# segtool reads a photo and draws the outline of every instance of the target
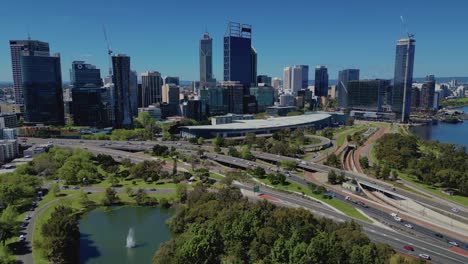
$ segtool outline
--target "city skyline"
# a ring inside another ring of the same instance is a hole
[[[117,8],[104,6],[100,3],[95,10],[88,10],[86,14],[79,12],[83,9],[79,5],[74,9],[65,8],[63,3],[55,1],[53,10],[31,3],[19,13],[11,12],[0,19],[5,28],[0,39],[0,57],[9,58],[8,40],[27,39],[28,31],[32,39],[48,42],[53,50],[61,53],[64,82],[69,80],[68,72],[73,60],[85,60],[101,69],[109,68],[102,26],[106,26],[112,47],[115,52],[124,53],[132,57],[134,69],[139,73],[149,70],[159,71],[164,76],[180,76],[181,80],[199,80],[198,41],[206,30],[213,39],[213,71],[215,79],[222,79],[223,65],[223,39],[226,23],[231,20],[252,24],[254,33],[252,44],[258,52],[258,74],[281,77],[284,66],[302,64],[311,66],[324,65],[329,69],[330,79],[337,79],[338,71],[347,68],[359,68],[363,78],[393,78],[393,49],[396,40],[406,36],[405,28],[400,21],[400,15],[404,16],[410,31],[415,34],[419,44],[415,62],[415,77],[422,77],[428,74],[439,76],[465,76],[467,71],[463,61],[468,55],[462,44],[465,36],[455,34],[463,24],[458,13],[465,7],[466,3],[457,3],[449,6],[438,4],[428,4],[418,1],[397,7],[399,0],[390,4],[380,3],[387,12],[376,14],[366,12],[376,5],[369,1],[351,5],[343,1],[331,1],[342,3],[343,7],[338,12],[336,21],[322,20],[333,13],[318,14],[314,19],[300,17],[290,22],[291,15],[260,20],[253,11],[239,12],[239,6],[224,10],[219,3],[208,1],[207,5],[212,15],[199,19],[190,8],[192,3],[187,2],[186,8],[179,8],[180,3],[157,3],[167,10],[178,7],[180,23],[159,23],[172,14],[160,13],[149,22],[142,18],[133,22],[130,18],[146,10],[134,4]],[[0,81],[12,81],[10,60],[1,60],[0,65]],[[273,14],[282,9],[281,5],[274,1],[262,6]],[[331,11],[334,3],[324,3],[318,8]],[[147,26],[158,33],[155,37],[147,36]],[[429,19],[445,11],[449,14],[440,19]],[[110,17],[110,14],[125,16],[121,21]],[[113,11],[97,16],[105,8]],[[339,27],[344,23],[349,23],[346,31]],[[459,41],[447,41],[448,37],[457,37]],[[136,32],[130,29],[136,26],[142,28]],[[16,23],[9,23],[14,13]],[[319,35],[324,41],[313,41]],[[309,28],[313,35],[304,34]],[[258,4],[252,3],[251,7],[255,10]],[[449,44],[450,49],[439,49]],[[307,11],[297,10],[299,15]],[[313,5],[307,2],[304,7]],[[223,14],[217,14],[222,9]]]

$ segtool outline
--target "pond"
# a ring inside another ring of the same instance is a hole
[[[174,214],[176,210],[147,207],[135,207],[125,206],[127,207],[99,208],[83,215],[79,221],[80,229],[80,263],[84,264],[125,263],[131,264],[150,263],[155,252],[163,242],[167,241],[172,237],[165,221]]]

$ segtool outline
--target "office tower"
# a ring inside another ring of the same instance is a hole
[[[433,109],[435,89],[435,80],[434,75],[428,75],[422,87],[421,91],[420,106],[426,110],[430,110]]]
[[[275,105],[274,104],[275,98],[274,91],[275,93],[274,88],[270,86],[264,85],[265,86],[251,87],[250,90],[250,95],[254,96],[256,100],[257,110],[257,112],[265,112],[267,107]]]
[[[303,82],[303,78],[302,74],[303,72],[303,68],[300,66],[295,66],[293,67],[292,68],[291,75],[291,79],[290,90],[291,94],[296,95],[298,91],[302,89]]]
[[[10,113],[0,113],[0,129],[10,128],[14,128],[18,126],[18,123],[16,114]]]
[[[292,67],[285,67],[283,71],[283,91],[286,92],[292,92],[291,89],[292,71]]]
[[[200,70],[200,87],[205,88],[210,83],[215,82],[213,76],[213,71],[212,62],[213,58],[212,53],[212,39],[207,32],[203,36],[203,37],[200,41],[199,60],[200,66],[199,64]]]
[[[130,98],[130,57],[126,55],[122,54],[112,55],[113,76],[114,92],[113,96],[114,102],[114,127],[119,128],[131,126],[133,122],[132,116],[132,112]]]
[[[64,108],[60,59],[60,54],[55,54],[51,56],[47,54],[34,54],[26,52],[21,55],[20,63],[21,67],[22,83],[25,112],[24,117],[25,124],[37,124],[60,125],[64,125]]]
[[[206,116],[206,102],[197,98],[193,99],[191,99],[186,102],[186,106],[187,108],[184,116],[191,119],[195,120],[200,121],[204,120]]]
[[[244,93],[248,94],[248,88],[251,84],[252,68],[252,44],[251,46],[252,29],[251,25],[229,22],[226,33],[224,37],[224,56],[223,60],[224,64],[224,81],[237,81],[244,86]]]
[[[103,127],[109,125],[106,110],[102,101],[106,90],[102,86],[102,81],[99,68],[98,70],[94,65],[88,64],[83,61],[73,61],[70,71],[70,78],[72,87],[71,92],[72,99],[71,106],[71,112],[74,124],[78,126],[84,126]]]
[[[346,70],[339,71],[338,78],[337,86],[338,98],[338,103],[339,107],[344,108],[348,107],[347,106],[348,94],[347,83],[350,81],[354,81],[359,80],[360,70],[358,69],[344,69]]]
[[[412,37],[405,39],[400,39],[396,46],[395,66],[394,81],[392,94],[392,110],[401,116],[401,122],[408,122],[410,113],[411,101],[411,89],[412,85],[414,60],[415,46],[415,41]]]
[[[298,68],[299,66],[302,70],[302,89],[306,89],[308,88],[309,76],[309,66],[307,65],[299,65]]]
[[[180,89],[177,85],[169,83],[170,84],[164,84],[162,88],[162,101],[165,103],[178,105],[180,101]]]
[[[294,96],[290,94],[284,94],[280,96],[280,105],[281,107],[294,106]]]
[[[281,87],[281,79],[277,77],[275,77],[272,79],[272,83],[271,84],[273,88],[278,89]]]
[[[130,96],[131,112],[133,117],[136,117],[138,114],[138,76],[137,72],[132,70],[131,72],[130,70]]]
[[[142,92],[143,94],[142,89],[142,85],[143,84],[139,83],[137,89],[138,89],[137,92],[137,102],[138,108],[143,107]]]
[[[263,83],[264,84],[270,86],[272,86],[272,78],[266,75],[258,75],[257,78],[257,84]]]
[[[218,85],[226,90],[226,97],[227,109],[228,113],[241,114],[243,113],[244,109],[244,94],[245,88],[240,82],[236,81],[229,81],[225,82],[220,82]]]
[[[163,84],[173,84],[178,86],[180,82],[179,79],[179,77],[175,77],[168,76],[164,77],[164,81]]]
[[[411,99],[411,109],[414,110],[418,109],[420,107],[421,97],[421,90],[416,86],[412,86]]]
[[[142,101],[142,107],[147,107],[153,104],[162,102],[162,86],[163,81],[159,72],[155,71],[149,71],[141,74],[142,82],[142,89],[141,93]]]
[[[200,90],[200,94],[201,100],[202,100],[206,103],[207,107],[207,112],[208,112],[210,116],[222,115],[227,113],[228,112],[227,101],[226,94],[227,96],[226,90],[225,88],[218,86],[214,87],[211,87],[207,89],[204,89]]]
[[[327,97],[328,95],[328,72],[326,67],[324,66],[319,66],[321,65],[315,67],[315,95],[321,97]]]
[[[256,49],[252,46],[251,49],[251,86],[256,86],[257,84],[257,53]]]
[[[364,80],[348,81],[347,85],[348,93],[348,108],[359,110],[363,110],[382,111],[383,106],[385,101],[385,96],[387,88],[392,84],[390,80],[373,79],[371,80]]]
[[[30,56],[40,55],[49,56],[49,45],[48,43],[35,40],[10,40],[11,61],[12,67],[13,80],[14,96],[16,104],[23,104],[24,102],[23,94],[21,60],[21,56],[24,54]]]
[[[102,95],[102,99],[101,99],[104,106],[104,111],[106,112],[107,124],[111,126],[115,125],[115,101],[116,103],[115,96],[115,86],[112,82],[104,83],[104,87],[103,87],[105,91]]]

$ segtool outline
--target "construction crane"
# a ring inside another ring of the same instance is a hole
[[[109,76],[112,76],[112,56],[113,52],[110,43],[108,39],[106,30],[105,26],[103,26],[103,30],[104,36],[106,43],[107,47],[107,51],[109,59]]]
[[[406,23],[403,16],[400,16],[400,19],[405,30],[408,37],[408,39],[412,39],[414,36],[414,34],[409,33],[409,31]]]

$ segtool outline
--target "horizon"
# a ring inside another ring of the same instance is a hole
[[[165,76],[179,76],[181,80],[198,80],[198,43],[206,29],[213,39],[213,64],[215,79],[222,80],[222,39],[228,21],[236,21],[253,25],[253,46],[258,50],[258,74],[282,78],[282,71],[284,66],[304,64],[312,67],[319,64],[326,65],[329,70],[330,79],[336,79],[339,70],[347,68],[360,68],[362,78],[393,79],[396,40],[406,37],[406,29],[399,18],[403,16],[408,29],[416,35],[415,76],[462,76],[468,74],[468,67],[465,62],[468,57],[468,50],[462,45],[468,41],[468,36],[458,34],[463,30],[462,12],[468,7],[468,3],[429,3],[422,1],[407,3],[403,0],[377,4],[372,1],[364,1],[351,4],[344,0],[336,0],[319,4],[299,0],[294,7],[281,5],[280,1],[258,2],[253,3],[243,0],[238,5],[226,7],[216,1],[205,1],[199,4],[188,1],[179,1],[139,5],[145,2],[140,0],[109,7],[107,0],[97,3],[85,0],[70,8],[64,1],[53,0],[45,5],[29,0],[21,7],[10,8],[11,12],[0,18],[4,33],[0,37],[0,57],[6,58],[0,62],[0,80],[12,81],[9,39],[27,39],[28,34],[34,39],[49,42],[52,53],[61,53],[62,80],[68,81],[71,62],[75,60],[84,60],[100,69],[103,78],[107,72],[108,61],[103,31],[105,25],[114,53],[125,53],[131,57],[132,68],[139,73],[148,70],[158,71]],[[259,16],[257,10],[263,10],[271,15],[264,17]],[[445,12],[449,14],[440,19],[432,19]],[[210,16],[198,16],[206,11]],[[323,10],[323,12],[311,12],[307,10]],[[94,9],[86,8],[92,2]],[[450,41],[456,35],[458,41]],[[160,10],[177,11],[164,13]],[[374,11],[385,9],[385,13]],[[338,3],[343,8],[335,8]]]

